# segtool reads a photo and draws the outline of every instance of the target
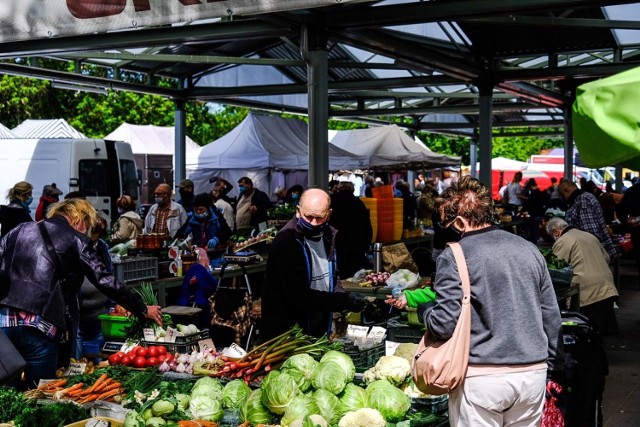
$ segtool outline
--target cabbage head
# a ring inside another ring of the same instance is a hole
[[[368,385],[366,391],[369,407],[376,409],[381,413],[387,422],[397,422],[403,420],[407,412],[411,406],[411,400],[403,391],[396,387],[386,380],[378,380]]]
[[[218,379],[205,376],[196,381],[191,391],[191,398],[199,396],[207,396],[213,398],[217,400],[221,400],[223,393],[223,385]]]
[[[239,408],[251,392],[250,388],[243,380],[239,379],[234,379],[226,384],[223,389],[222,402],[224,408]]]
[[[317,389],[324,389],[336,395],[343,391],[349,381],[342,367],[338,364],[332,361],[320,362],[316,368],[312,380],[312,385]]]
[[[311,379],[318,362],[309,355],[305,353],[294,355],[285,361],[280,370],[292,376],[295,380],[301,392],[306,392],[311,386]]]
[[[262,389],[255,389],[251,393],[240,408],[240,418],[243,423],[249,421],[250,425],[267,424],[271,424],[272,416],[268,409],[262,404],[262,396],[263,392]]]
[[[323,389],[319,389],[314,392],[313,397],[319,409],[319,414],[331,425],[337,424],[342,414],[341,403],[338,397],[329,391]]]
[[[329,423],[321,416],[316,414],[312,414],[301,419],[296,420],[289,424],[289,427],[329,427]]]
[[[275,370],[270,372],[263,381],[261,388],[263,390],[262,397],[262,402],[269,410],[275,414],[280,415],[284,414],[286,408],[292,401],[299,392],[298,387],[293,377],[286,373]]]
[[[293,400],[286,409],[280,424],[284,427],[286,427],[296,420],[301,419],[308,415],[316,414],[320,414],[320,411],[315,401],[312,396],[300,394],[293,399]]]
[[[342,352],[334,350],[330,350],[324,354],[320,361],[320,363],[327,361],[331,361],[337,363],[344,371],[347,377],[347,381],[350,382],[354,380],[356,369],[354,363],[350,356]]]
[[[224,412],[222,406],[221,401],[217,399],[208,396],[200,395],[201,396],[191,397],[189,404],[189,410],[194,419],[201,419],[215,422],[219,421],[223,418]]]
[[[361,387],[352,383],[348,383],[343,392],[339,397],[341,405],[341,411],[343,414],[347,412],[353,412],[359,409],[368,407],[367,394],[364,388]]]

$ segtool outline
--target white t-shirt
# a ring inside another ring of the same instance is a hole
[[[522,188],[519,183],[515,183],[511,182],[507,187],[508,203],[513,205],[522,206],[522,200],[518,196],[522,193]]]

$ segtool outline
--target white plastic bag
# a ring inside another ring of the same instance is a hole
[[[399,288],[403,290],[417,286],[420,278],[418,274],[414,273],[409,270],[405,269],[401,269],[390,275],[386,282],[386,286],[392,288]]]

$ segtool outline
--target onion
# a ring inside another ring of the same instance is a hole
[[[180,373],[184,373],[186,368],[184,363],[179,363],[176,368],[175,371],[175,372]]]
[[[180,363],[185,364],[189,362],[189,355],[185,354],[181,354],[175,359],[180,365]]]
[[[163,373],[167,372],[171,370],[171,368],[167,362],[165,361],[158,367],[159,371]]]

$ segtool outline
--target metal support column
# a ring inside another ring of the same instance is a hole
[[[309,159],[308,185],[327,189],[329,174],[328,122],[328,58],[326,33],[317,28],[303,27],[303,55],[307,62],[308,87],[309,137],[309,149],[308,153]]]
[[[574,161],[573,148],[574,150],[573,141],[572,114],[572,103],[567,103],[564,107],[563,116],[564,114],[564,125],[565,129],[564,136],[564,178],[572,180],[573,174]]]
[[[175,131],[175,144],[174,167],[174,186],[177,186],[180,181],[186,177],[186,124],[185,101],[181,99],[174,99],[175,107],[174,121]]]
[[[492,100],[493,84],[485,82],[481,82],[479,86],[480,95],[479,98],[479,155],[478,155],[480,166],[479,180],[490,189],[492,188],[492,171],[491,167],[492,151]]]
[[[475,178],[478,178],[477,163],[478,159],[477,154],[477,144],[478,140],[477,136],[473,136],[470,141],[470,175]]]

